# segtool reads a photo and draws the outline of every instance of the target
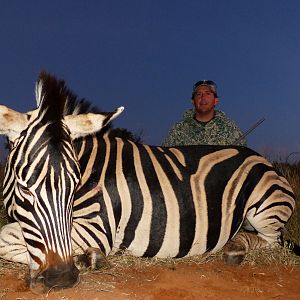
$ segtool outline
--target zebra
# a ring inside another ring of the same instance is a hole
[[[225,261],[230,264],[239,264],[250,249],[272,247],[278,243],[285,225],[291,216],[295,206],[295,196],[287,180],[263,157],[251,149],[240,146],[214,146],[208,145],[168,147],[152,146],[136,142],[129,134],[125,137],[111,129],[111,121],[120,115],[124,108],[120,107],[112,112],[99,112],[84,99],[80,99],[66,86],[65,81],[45,72],[40,72],[35,88],[37,108],[25,113],[17,112],[5,106],[0,105],[0,133],[8,138],[10,147],[6,163],[3,190],[4,204],[11,222],[0,229],[0,258],[28,264],[30,276],[30,288],[34,291],[42,286],[43,292],[52,287],[62,288],[71,287],[79,282],[79,266],[100,268],[106,256],[125,250],[136,256],[147,257],[178,258],[210,253],[223,249]]]

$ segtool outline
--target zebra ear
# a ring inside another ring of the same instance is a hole
[[[6,135],[10,141],[14,141],[20,134],[23,130],[27,128],[28,124],[28,115],[25,113],[21,113],[13,110],[3,105],[0,105],[0,134],[2,135]]]
[[[100,130],[114,119],[124,111],[124,107],[118,107],[114,112],[104,113],[91,113],[75,115],[68,115],[64,117],[64,122],[68,127],[71,133],[71,138],[74,139],[84,136],[92,134],[97,132]]]

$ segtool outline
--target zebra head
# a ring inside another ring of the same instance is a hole
[[[9,217],[19,223],[27,249],[30,272],[30,285],[32,289],[41,284],[47,287],[71,287],[78,281],[78,270],[74,264],[72,253],[72,242],[71,237],[73,197],[81,176],[78,160],[72,143],[74,139],[99,131],[123,111],[123,107],[118,108],[115,112],[97,114],[93,113],[72,115],[68,115],[68,92],[63,81],[57,80],[50,75],[42,72],[36,85],[36,91],[37,109],[26,113],[19,113],[0,104],[0,134],[7,136],[10,144],[10,150],[6,163],[4,185],[4,201]]]

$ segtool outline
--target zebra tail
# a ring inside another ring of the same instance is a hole
[[[290,251],[291,249],[291,252],[298,256],[300,256],[300,246],[295,243],[294,242],[290,240],[286,240],[284,243],[284,246],[288,248]]]
[[[300,246],[293,241],[291,235],[285,227],[284,227],[281,232],[280,241],[281,246],[287,248],[293,253],[298,256],[300,256]]]

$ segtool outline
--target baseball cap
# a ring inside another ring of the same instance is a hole
[[[215,82],[211,80],[201,80],[197,82],[196,82],[193,87],[192,99],[194,95],[196,90],[199,86],[208,86],[215,95],[217,97],[218,97],[217,92],[217,86]]]

